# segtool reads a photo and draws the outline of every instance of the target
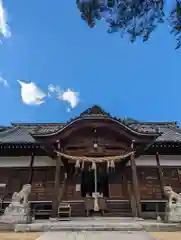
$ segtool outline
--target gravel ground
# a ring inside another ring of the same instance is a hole
[[[41,233],[22,233],[6,232],[0,232],[0,240],[35,240],[41,235],[43,234]]]
[[[181,232],[156,232],[151,234],[153,235],[151,236],[154,236],[156,239],[161,240],[181,240]]]

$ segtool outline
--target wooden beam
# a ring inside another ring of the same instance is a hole
[[[61,162],[61,158],[59,155],[56,160],[56,165],[55,176],[54,191],[52,202],[52,218],[58,217],[57,216],[58,210],[59,200],[60,184],[60,172]]]
[[[41,146],[43,150],[44,148],[44,150],[50,158],[55,159],[57,156],[54,150],[55,150],[54,147],[51,142],[46,141],[44,140],[40,140]]]
[[[135,203],[135,205],[133,203],[133,205],[137,209],[133,209],[133,212],[135,216],[133,217],[140,217],[141,215],[140,197],[139,187],[137,175],[137,172],[135,158],[134,154],[132,154],[130,160],[131,163],[132,177],[133,193],[136,205]],[[134,146],[132,142],[131,148],[134,149]]]
[[[32,152],[30,161],[29,172],[28,180],[28,184],[32,184],[33,176],[33,168],[35,156],[35,154],[36,153]]]
[[[158,177],[160,182],[161,192],[162,198],[165,198],[164,193],[164,184],[163,173],[160,163],[159,157],[159,153],[157,151],[156,154],[156,160],[158,173]]]

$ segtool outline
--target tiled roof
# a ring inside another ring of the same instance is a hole
[[[138,132],[145,133],[154,133],[159,132],[159,129],[157,125],[148,125],[144,123],[131,123],[133,124],[128,124],[128,126],[132,129],[133,129]]]
[[[11,127],[4,127],[0,126],[0,143],[35,143],[35,139],[32,137],[37,135],[38,134],[42,134],[52,133],[56,132],[62,128],[65,124],[59,123],[41,123],[33,124],[29,123],[31,124],[14,124],[13,123]],[[160,135],[156,140],[156,142],[181,142],[181,129],[177,126],[175,122],[166,122],[168,123],[161,122],[157,123],[151,122],[131,122],[126,125],[128,126],[132,129],[139,132],[146,133],[156,132],[159,131]]]
[[[0,133],[10,129],[13,127],[8,127],[0,126]]]
[[[51,125],[47,126],[41,126],[35,130],[34,134],[36,135],[37,133],[37,135],[42,134],[40,135],[51,133],[57,132],[59,130],[64,126],[62,125]]]
[[[57,132],[60,129],[66,124],[62,123],[34,123],[36,124],[31,123],[25,124],[13,123],[13,126],[19,126],[21,128],[25,129],[29,132],[34,135],[39,134],[44,134]]]
[[[153,129],[157,129],[160,134],[160,135],[156,140],[156,142],[181,142],[181,129],[179,128],[178,127],[175,122],[161,123],[156,123],[152,122],[154,123],[139,123],[133,124],[129,127],[133,127],[134,124],[135,125],[134,128],[142,128],[142,130],[146,132],[150,132]]]
[[[156,142],[181,142],[181,129],[172,127],[161,127],[160,130],[161,134],[162,132],[161,136],[159,136],[156,140]]]
[[[35,139],[32,137],[30,132],[25,129],[17,127],[12,127],[12,128],[6,131],[0,132],[0,143],[36,143]]]

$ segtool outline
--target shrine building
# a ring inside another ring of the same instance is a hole
[[[91,214],[96,215],[100,213],[106,216],[122,216],[150,218],[155,218],[164,211],[166,199],[164,195],[164,186],[170,185],[177,192],[181,192],[181,130],[176,122],[141,122],[129,119],[119,119],[113,117],[95,104],[93,107],[88,109],[75,118],[66,123],[12,123],[11,126],[0,126],[0,207],[2,211],[11,202],[12,194],[19,191],[24,184],[32,184],[32,189],[29,199],[31,205],[31,209],[35,212],[36,218],[57,217],[57,210],[60,204],[68,204],[71,208],[71,216],[85,216]]]

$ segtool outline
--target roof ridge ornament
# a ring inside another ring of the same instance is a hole
[[[105,109],[102,108],[98,105],[93,105],[92,107],[87,109],[83,112],[80,114],[80,117],[86,116],[89,115],[89,116],[94,115],[100,115],[104,116],[111,117],[111,114],[103,110]]]

